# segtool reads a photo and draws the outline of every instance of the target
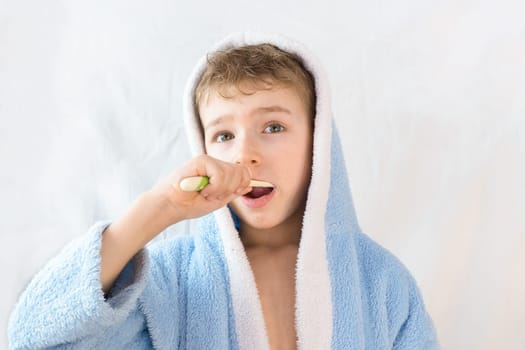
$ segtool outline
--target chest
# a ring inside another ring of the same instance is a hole
[[[296,349],[295,310],[295,272],[297,253],[297,249],[293,247],[288,247],[269,251],[247,251],[247,256],[254,275],[263,313],[266,329],[270,344],[271,350],[280,349]]]

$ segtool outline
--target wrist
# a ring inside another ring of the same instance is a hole
[[[115,220],[109,227],[112,235],[122,243],[126,243],[130,250],[138,250],[144,246],[166,228],[170,225],[170,221],[162,210],[162,205],[157,197],[151,193],[147,192],[139,195],[122,215]]]
[[[178,206],[169,199],[164,192],[153,189],[142,193],[137,200],[141,202],[141,207],[147,208],[155,218],[155,220],[159,225],[163,226],[164,229],[185,219],[183,212],[179,206]]]

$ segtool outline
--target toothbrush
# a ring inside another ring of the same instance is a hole
[[[209,182],[208,176],[194,176],[185,178],[180,182],[179,186],[181,190],[188,192],[199,191],[203,189]],[[263,181],[255,180],[250,180],[250,187],[275,187],[271,183]]]

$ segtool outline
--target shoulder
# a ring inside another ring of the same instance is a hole
[[[435,332],[432,321],[427,311],[418,285],[415,279],[408,269],[396,256],[366,235],[360,233],[357,240],[361,284],[366,292],[362,299],[374,313],[388,315],[387,320],[389,327],[389,339],[394,339],[400,348],[420,348],[431,349],[438,348]],[[399,344],[413,344],[405,347]],[[416,346],[414,344],[421,344]]]
[[[387,317],[389,328],[389,339],[393,340],[394,349],[439,349],[440,347],[433,322],[427,311],[420,289],[415,279],[406,266],[395,256],[389,251],[370,238],[363,234],[359,234],[357,241],[359,254],[362,285],[366,286],[366,295],[363,300],[367,300],[368,307],[376,314],[383,312]]]
[[[419,294],[417,283],[409,270],[403,262],[391,252],[365,234],[359,233],[356,237],[356,249],[359,263],[360,277],[364,285],[368,288],[370,293],[381,294],[386,299],[396,299],[399,301],[403,300],[407,302],[411,294],[415,293]]]
[[[362,233],[356,234],[356,248],[360,263],[363,270],[368,273],[377,274],[384,276],[391,275],[398,277],[407,278],[410,276],[410,272],[403,262],[390,251],[371,238],[367,235]]]

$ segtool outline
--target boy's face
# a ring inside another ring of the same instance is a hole
[[[270,193],[257,198],[252,198],[245,196],[239,197],[230,204],[242,223],[258,229],[266,229],[302,221],[308,187],[311,175],[313,123],[306,106],[293,88],[275,86],[270,90],[257,90],[252,96],[239,93],[232,98],[223,98],[216,92],[211,92],[208,101],[202,103],[199,107],[200,116],[203,127],[206,153],[211,156],[224,161],[243,164],[249,168],[252,179],[270,182],[275,186]]]

